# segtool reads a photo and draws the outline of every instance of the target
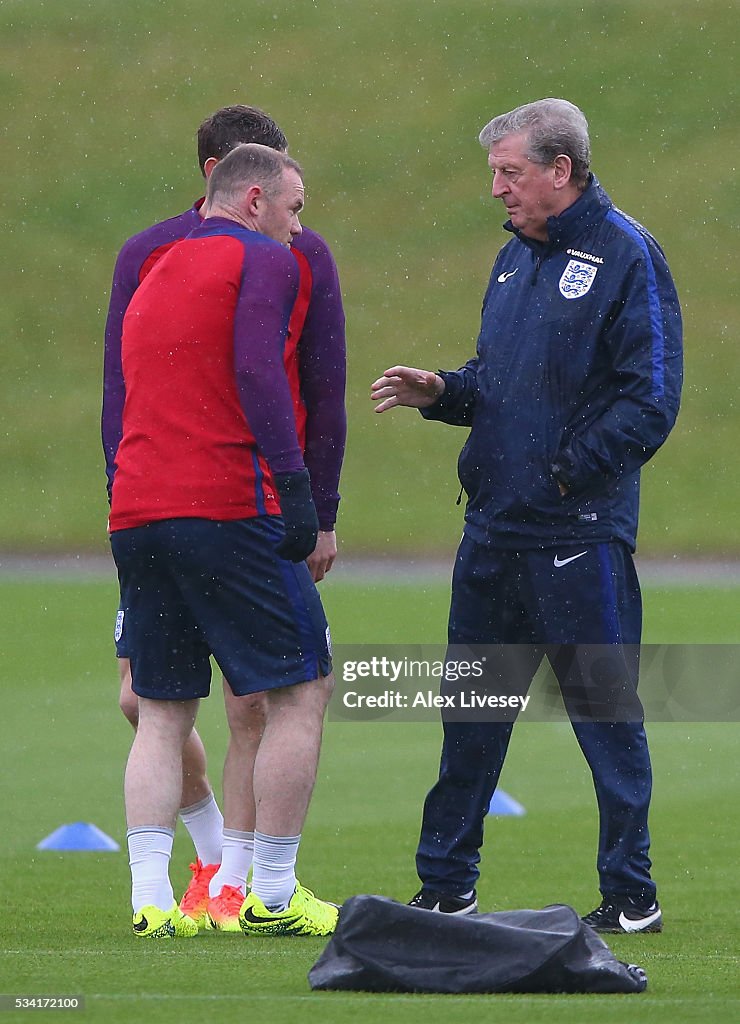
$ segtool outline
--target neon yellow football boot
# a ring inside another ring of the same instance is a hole
[[[198,932],[198,926],[196,922],[182,913],[177,904],[173,903],[172,908],[168,911],[164,911],[152,905],[145,906],[138,913],[133,915],[132,929],[136,937],[159,939],[184,938],[194,937]]]
[[[249,936],[259,935],[276,936],[286,935],[295,936],[324,936],[332,934],[335,930],[338,918],[338,906],[319,900],[312,892],[298,883],[295,891],[286,909],[282,911],[273,912],[267,909],[261,900],[252,891],[248,894],[241,908],[239,921],[242,931]]]

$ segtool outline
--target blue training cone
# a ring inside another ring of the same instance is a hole
[[[494,793],[490,803],[488,813],[500,816],[522,816],[526,814],[525,808],[505,791],[497,789]]]
[[[61,826],[37,844],[36,850],[99,851],[107,851],[114,852],[120,849],[119,844],[95,825],[83,822],[77,822]]]

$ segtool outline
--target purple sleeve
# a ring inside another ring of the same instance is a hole
[[[109,498],[115,469],[115,457],[122,435],[122,420],[125,392],[121,359],[121,340],[124,315],[133,295],[140,283],[139,278],[142,267],[153,254],[185,236],[202,222],[199,211],[202,200],[183,213],[156,224],[129,238],[120,251],[114,271],[105,335],[103,386],[103,405],[101,421],[102,442],[105,456]]]
[[[234,364],[239,398],[250,429],[261,452],[275,473],[298,471],[305,467],[298,440],[294,408],[284,364],[284,348],[290,316],[298,291],[298,268],[289,251],[275,244],[246,246],[241,286],[234,319]]]
[[[302,398],[306,408],[306,444],[304,458],[311,477],[312,492],[322,531],[334,528],[340,498],[338,488],[345,447],[346,433],[345,389],[346,367],[345,321],[339,280],[335,261],[324,239],[305,228],[297,245],[309,262],[312,274],[312,289],[308,312],[298,347]]]
[[[119,255],[115,266],[105,333],[103,384],[103,399],[101,421],[101,432],[106,464],[107,484],[109,500],[115,469],[115,457],[122,435],[122,422],[125,391],[121,358],[122,325],[125,312],[138,285],[138,261],[125,245]]]

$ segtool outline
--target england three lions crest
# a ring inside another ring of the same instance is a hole
[[[567,265],[559,281],[559,290],[565,299],[576,299],[581,297],[589,291],[597,273],[598,267],[575,260],[570,260]]]

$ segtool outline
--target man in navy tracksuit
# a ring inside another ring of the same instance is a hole
[[[637,653],[641,635],[641,595],[632,559],[636,539],[640,469],[667,438],[678,411],[682,371],[680,306],[662,250],[644,228],[615,207],[589,170],[590,152],[587,121],[578,108],[564,100],[546,98],[495,118],[480,133],[493,175],[492,195],[505,204],[513,237],[497,256],[484,300],[477,355],[457,372],[432,372],[398,365],[372,385],[379,413],[400,404],[421,409],[423,417],[471,428],[457,467],[467,497],[466,522],[453,576],[448,642],[452,645],[499,644],[523,653],[512,661],[525,689],[545,651],[565,693],[593,697],[593,676],[572,682],[581,645],[596,645],[610,657],[623,690],[637,687]],[[602,903],[583,919],[602,932],[659,932],[663,921],[650,872],[648,820],[652,769],[638,701],[636,714],[574,717],[573,728],[592,772],[600,816],[598,867]],[[423,886],[411,905],[449,913],[474,913],[483,822],[503,764],[513,722],[446,721],[439,779],[426,798],[416,866]]]

